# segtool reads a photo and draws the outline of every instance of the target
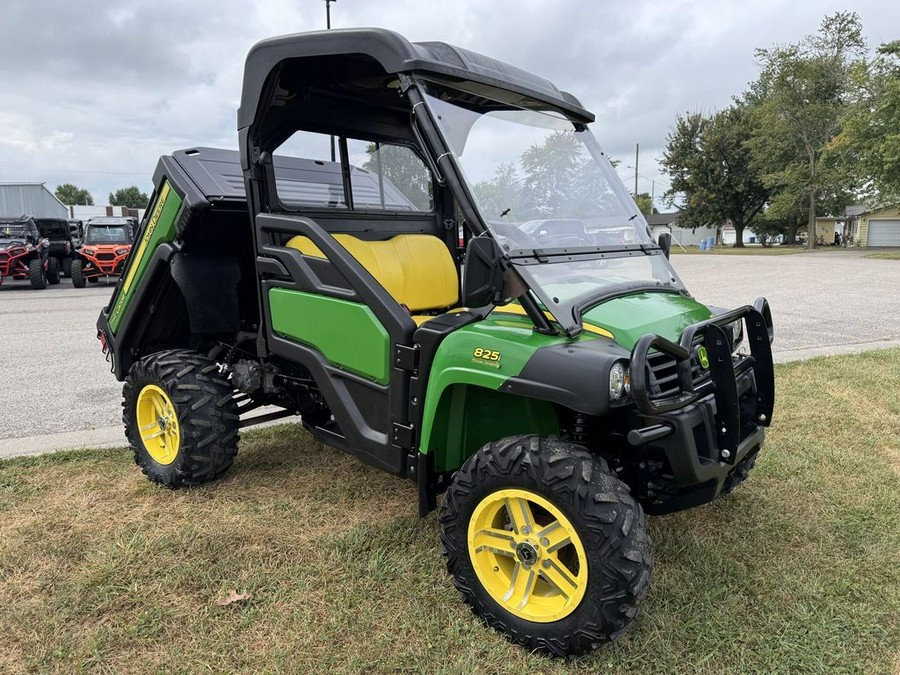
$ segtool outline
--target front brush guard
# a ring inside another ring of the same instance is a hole
[[[677,344],[655,334],[648,334],[638,340],[631,353],[631,396],[641,413],[655,416],[681,409],[711,394],[716,404],[716,432],[719,448],[733,450],[724,461],[734,463],[741,434],[741,408],[737,388],[737,377],[752,367],[756,386],[756,423],[768,427],[771,422],[774,403],[774,370],[771,348],[773,336],[771,314],[767,301],[759,297],[754,304],[735,309],[690,326],[683,331]],[[654,400],[650,395],[648,357],[651,348],[675,358],[680,392],[675,396]],[[731,340],[722,327],[739,320],[744,320],[751,356],[735,362],[732,356]],[[691,361],[695,338],[698,334],[703,336],[703,344],[708,354],[710,377],[695,387],[693,379]]]

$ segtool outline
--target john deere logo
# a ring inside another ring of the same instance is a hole
[[[697,351],[698,360],[700,364],[703,369],[709,369],[709,360],[707,351],[705,346],[700,345]]]

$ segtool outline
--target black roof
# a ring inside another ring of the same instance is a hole
[[[412,43],[396,32],[378,28],[355,28],[302,33],[266,39],[253,46],[246,59],[241,103],[237,117],[239,130],[254,122],[263,88],[270,73],[278,64],[287,59],[321,56],[364,55],[372,58],[388,73],[418,72],[472,81],[517,92],[550,104],[578,121],[591,122],[595,119],[573,95],[560,90],[549,81],[523,70],[486,56],[441,42],[426,42]]]

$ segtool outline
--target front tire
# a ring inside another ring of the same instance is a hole
[[[203,483],[215,479],[229,469],[237,453],[239,419],[231,385],[220,372],[215,362],[196,352],[188,350],[171,350],[150,355],[137,362],[131,367],[123,388],[123,417],[126,435],[134,453],[135,460],[149,480],[172,488]]]
[[[59,259],[52,257],[48,259],[47,266],[47,280],[50,285],[56,285],[60,283],[60,268]]]
[[[70,276],[74,287],[79,288],[84,288],[86,284],[83,272],[83,261],[80,259],[76,259],[72,261],[70,272]]]
[[[39,259],[34,259],[29,262],[29,278],[32,289],[40,290],[46,288],[47,282],[47,278],[45,273],[43,261]]]
[[[454,476],[443,503],[440,518],[447,565],[456,586],[475,613],[513,642],[564,657],[583,654],[620,635],[630,626],[649,587],[652,568],[650,540],[646,532],[643,512],[626,485],[610,473],[605,461],[559,439],[526,435],[504,439],[480,448]]]

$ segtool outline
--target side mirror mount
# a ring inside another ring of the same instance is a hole
[[[659,245],[667,259],[670,257],[671,247],[671,243],[672,239],[671,234],[667,232],[663,232],[663,233],[659,235],[658,241]]]
[[[495,240],[491,237],[474,237],[468,242],[464,264],[462,291],[462,305],[469,307],[481,307],[491,304],[497,304],[503,301],[503,272],[500,265],[500,250]]]

